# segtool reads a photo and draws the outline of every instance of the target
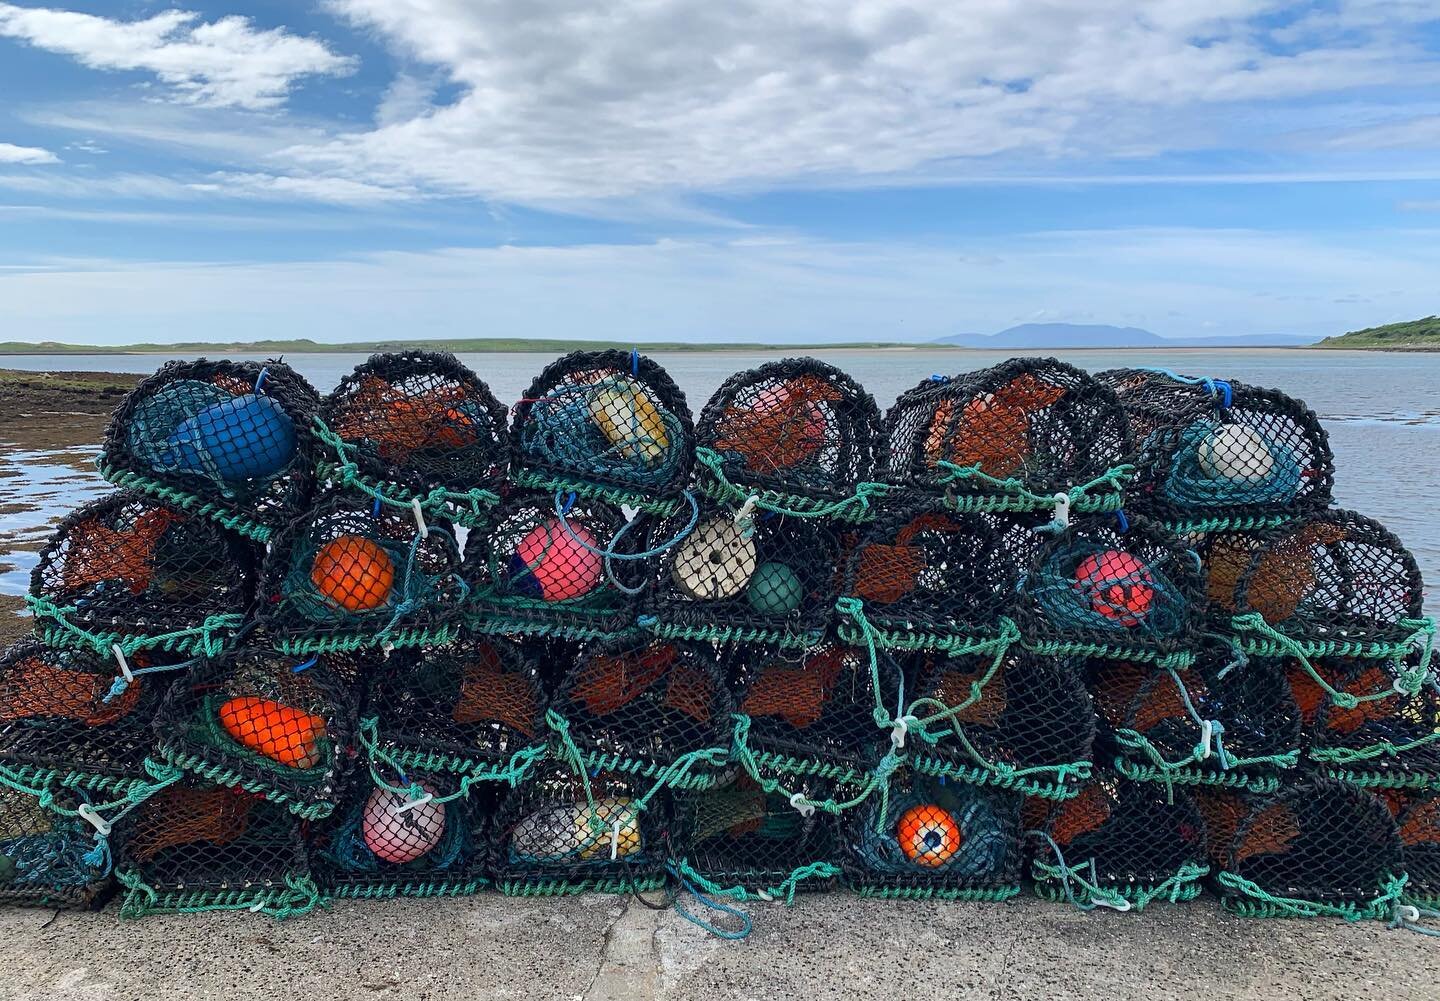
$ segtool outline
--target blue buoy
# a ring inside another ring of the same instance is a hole
[[[170,436],[168,443],[171,468],[209,474],[227,482],[267,478],[281,472],[289,463],[297,450],[294,423],[280,405],[270,397],[246,394],[210,406],[180,424]]]

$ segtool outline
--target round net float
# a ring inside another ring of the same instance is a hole
[[[362,817],[362,835],[364,843],[380,860],[394,864],[407,864],[423,857],[440,843],[446,829],[447,804],[433,800],[438,795],[433,785],[422,781],[415,783],[422,796],[432,797],[429,801],[411,801],[407,794],[379,787],[373,789],[366,800]]]
[[[396,576],[394,563],[389,553],[378,543],[362,536],[341,535],[326,542],[315,555],[311,571],[311,580],[319,594],[350,611],[369,611],[384,606],[390,599]]]
[[[138,386],[118,408],[110,424],[99,462],[101,474],[116,484],[146,492],[180,508],[214,518],[227,527],[264,542],[303,507],[312,491],[318,447],[312,432],[319,396],[300,376],[281,362],[202,361],[168,363]]]
[[[314,768],[322,759],[320,741],[327,735],[323,719],[299,709],[271,700],[248,696],[236,696],[218,706],[218,718],[231,737],[248,748],[285,766],[298,769]]]
[[[899,817],[897,837],[901,850],[908,859],[918,865],[940,867],[950,861],[961,848],[962,836],[955,816],[933,802],[912,806]]]
[[[1155,601],[1155,580],[1138,559],[1128,553],[1115,550],[1105,550],[1085,557],[1077,566],[1075,572],[1076,588],[1090,600],[1093,610],[1127,628],[1142,624]]]
[[[582,597],[600,586],[602,577],[600,542],[585,525],[568,526],[555,517],[533,527],[520,541],[510,561],[514,588],[521,593],[528,592],[546,601],[564,601]]]
[[[763,615],[785,615],[799,608],[805,594],[804,586],[795,572],[788,566],[780,562],[770,561],[759,566],[746,589],[746,599],[752,608]]]
[[[747,588],[756,569],[756,544],[748,531],[730,514],[717,514],[703,522],[676,546],[673,567],[673,578],[677,587],[689,597],[701,600],[723,600],[735,597]]]

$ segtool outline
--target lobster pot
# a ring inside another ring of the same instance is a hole
[[[799,519],[762,511],[743,517],[725,508],[703,507],[693,525],[688,512],[660,522],[651,534],[651,549],[669,546],[655,561],[646,622],[656,635],[727,642],[756,642],[805,647],[815,645],[833,620],[838,582],[836,568],[841,558],[841,538],[832,528],[814,519]]]
[[[1329,779],[1313,776],[1269,796],[1245,796],[1217,790],[1206,797],[1205,813],[1215,832],[1211,837],[1220,853],[1215,885],[1227,910],[1246,916],[1335,916],[1349,920],[1388,917],[1403,885],[1403,849],[1395,820],[1376,796]]]
[[[330,479],[399,507],[408,507],[418,500],[426,518],[480,528],[487,522],[505,479],[510,449],[507,411],[474,373],[449,353],[411,351],[373,356],[344,379],[320,406],[320,417],[327,431],[321,434],[325,457],[323,469]]]
[[[327,896],[362,898],[456,896],[472,894],[488,884],[489,839],[488,825],[495,809],[496,787],[484,784],[462,787],[459,777],[449,773],[410,771],[376,780],[368,770],[358,769],[350,781],[341,804],[329,818],[310,828],[307,846],[312,871],[321,892]]]
[[[698,486],[712,499],[736,507],[753,495],[760,507],[823,514],[850,521],[868,518],[868,503],[856,491],[874,476],[877,451],[883,439],[880,414],[873,397],[842,371],[810,357],[770,363],[732,376],[719,389],[703,410],[696,429]]]
[[[1133,451],[1125,414],[1113,391],[1079,369],[1054,359],[1022,358],[955,378],[933,377],[901,395],[885,417],[889,447],[882,478],[889,483],[946,497],[949,503],[964,511],[1036,511],[1054,507],[1054,494],[1082,487],[1071,499],[1074,511],[1112,511],[1120,508],[1125,469]]]
[[[0,788],[0,904],[54,908],[90,908],[110,885],[111,859],[104,841],[96,838],[96,829],[75,813],[85,800],[73,794],[60,794],[49,808],[33,795],[5,786]]]
[[[298,817],[257,795],[214,785],[174,784],[156,793],[116,826],[111,839],[115,852],[116,879],[127,889],[120,910],[125,917],[204,910],[240,910],[282,918],[310,912],[322,899],[310,873]]]
[[[710,893],[721,893],[741,899],[754,897],[790,900],[796,891],[828,890],[840,872],[840,837],[836,816],[815,809],[803,810],[792,806],[788,796],[778,791],[781,783],[810,802],[822,802],[833,797],[833,787],[821,779],[792,777],[762,770],[759,781],[745,772],[736,772],[715,788],[674,794],[682,858],[676,861],[681,873]],[[764,783],[776,783],[776,791],[767,792]]]
[[[1413,695],[1400,692],[1401,674],[1391,662],[1345,658],[1288,659],[1279,662],[1293,694],[1306,733],[1306,759],[1332,776],[1353,785],[1376,788],[1440,789],[1440,695],[1428,678]],[[1414,655],[1401,665],[1401,671],[1419,671],[1418,660]]]
[[[467,540],[463,574],[470,588],[467,622],[472,630],[487,633],[525,634],[575,640],[614,637],[635,629],[636,604],[648,575],[643,560],[631,558],[643,551],[644,521],[627,519],[618,507],[584,498],[565,503],[548,494],[524,492],[511,496],[502,507],[497,524],[487,534]]]
[[[880,516],[848,555],[843,576],[839,631],[848,642],[867,643],[867,634],[887,648],[953,651],[1003,645],[1005,617],[1016,610],[1018,563],[1005,543],[1003,525],[982,516],[952,513],[933,501],[899,506]]]
[[[989,654],[946,657],[931,653],[913,655],[909,674],[915,698],[907,708],[929,738],[911,734],[905,741],[917,772],[983,785],[991,785],[1055,800],[1074,795],[1091,773],[1096,714],[1074,663],[1066,659],[1039,657],[1015,648],[999,659]]]
[[[1050,535],[1034,530],[1026,541],[1016,532],[1010,538],[1028,545],[1020,624],[1027,646],[1039,653],[1112,658],[1183,667],[1194,659],[1193,650],[1203,608],[1198,556],[1178,538],[1146,520],[1095,516],[1074,520],[1066,529]]]
[[[1043,800],[1027,800],[1025,815],[1026,828],[1044,835],[1032,839],[1031,875],[1037,895],[1045,899],[1140,910],[1153,901],[1179,902],[1194,899],[1201,891],[1200,879],[1206,874],[1206,827],[1191,795],[1181,788],[1170,791],[1148,783],[1137,783],[1100,770],[1072,799],[1047,805]]]
[[[1408,877],[1402,898],[1404,902],[1429,909],[1440,907],[1440,793],[1432,791],[1398,790],[1380,790],[1379,798],[1395,820],[1401,844],[1401,864]]]
[[[334,494],[285,529],[269,553],[264,568],[259,618],[278,650],[294,655],[379,648],[403,648],[450,640],[467,588],[459,572],[460,558],[453,535],[428,524],[423,535],[410,510],[401,511],[353,494]]]
[[[225,658],[203,662],[169,689],[156,721],[160,755],[171,764],[206,781],[258,794],[308,820],[329,815],[338,800],[342,774],[346,766],[345,750],[353,741],[355,704],[349,688],[329,671],[319,656],[301,662],[263,648],[249,648]]]
[[[695,643],[660,641],[586,644],[551,700],[552,756],[586,770],[605,768],[680,789],[712,786],[719,779],[731,741],[733,707],[726,681],[712,651]]]
[[[828,644],[804,651],[770,648],[737,648],[728,657],[728,671],[739,715],[735,743],[741,761],[757,780],[771,770],[793,776],[807,776],[857,784],[865,782],[889,742],[873,716],[877,706],[894,707],[900,698],[901,672],[891,658],[881,655],[874,664],[880,687],[877,693],[866,651],[838,644]]]
[[[0,775],[29,787],[70,788],[87,791],[102,800],[127,793],[152,779],[147,760],[156,745],[152,723],[171,674],[141,675],[124,685],[115,659],[86,650],[51,647],[32,637],[21,640],[0,656]],[[162,668],[168,661],[139,653],[128,661],[134,670]]]
[[[664,867],[670,850],[671,805],[663,789],[643,800],[642,785],[627,776],[601,771],[586,779],[557,764],[544,769],[504,796],[493,827],[492,876],[500,892],[514,896],[549,896],[590,891],[624,893],[656,889],[665,883]]]
[[[1301,743],[1300,714],[1283,673],[1273,661],[1257,658],[1227,671],[1231,656],[1227,647],[1205,643],[1193,667],[1179,672],[1126,661],[1088,661],[1085,666],[1088,684],[1093,695],[1102,744],[1115,769],[1128,778],[1165,784],[1228,786],[1258,792],[1272,792],[1298,760]]]
[[[311,498],[318,447],[312,428],[320,399],[313,388],[287,365],[279,362],[204,361],[171,361],[135,388],[116,411],[108,428],[98,464],[102,476],[119,486],[139,490],[181,509],[207,517],[258,542],[263,542],[303,510]]]
[[[1125,410],[1138,448],[1135,480],[1128,493],[1128,505],[1178,531],[1250,530],[1280,524],[1329,506],[1335,467],[1327,436],[1315,414],[1304,403],[1277,391],[1230,381],[1179,377],[1167,372],[1138,369],[1116,369],[1098,374],[1097,379],[1114,390]]]
[[[516,454],[510,479],[517,484],[542,491],[569,492],[658,512],[670,512],[688,480],[694,452],[694,428],[685,397],[664,369],[650,359],[630,351],[574,351],[547,366],[513,410],[512,432]]]
[[[547,730],[544,723],[545,696],[537,667],[545,653],[534,644],[514,642],[498,636],[479,636],[442,645],[394,652],[371,683],[366,712],[367,724],[362,726],[362,745],[372,724],[376,735],[372,756],[397,762],[400,766],[514,783],[522,778],[536,759],[543,757]]]
[[[84,505],[65,517],[41,553],[31,578],[29,605],[36,616],[36,632],[52,645],[83,647],[112,658],[116,642],[127,657],[142,652],[192,654],[217,652],[232,640],[254,598],[256,553],[250,544],[206,519],[127,490]]]
[[[1349,511],[1330,509],[1249,540],[1228,533],[1207,537],[1202,546],[1209,598],[1218,613],[1228,613],[1247,652],[1265,655],[1344,656],[1395,658],[1410,650],[1422,628],[1423,582],[1414,558],[1393,534],[1375,521]]]
[[[902,770],[891,776],[888,798],[872,793],[863,804],[841,818],[844,832],[844,867],[846,882],[861,895],[919,899],[928,898],[1002,900],[1019,894],[1021,881],[1020,796],[1015,792],[955,782]]]

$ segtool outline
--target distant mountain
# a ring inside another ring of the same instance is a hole
[[[935,343],[971,348],[1008,350],[1106,348],[1238,347],[1243,346],[1298,346],[1314,342],[1314,337],[1289,334],[1267,335],[1236,335],[1201,338],[1178,338],[1164,337],[1140,328],[1066,323],[1030,323],[1012,327],[992,335],[958,334],[937,339]]]
[[[1440,350],[1440,316],[1432,316],[1418,320],[1384,325],[1325,338],[1317,346],[1321,348],[1403,350]]]

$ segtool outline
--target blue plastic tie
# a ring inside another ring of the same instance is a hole
[[[631,355],[631,363],[632,375],[639,377],[638,376],[639,360],[638,349],[632,346]]]
[[[260,393],[268,375],[268,367],[262,367],[255,382],[253,392]]]
[[[318,661],[318,653],[305,661],[292,667],[291,669],[292,673],[300,673],[314,666]]]
[[[1116,510],[1116,518],[1119,525],[1119,530],[1121,534],[1127,533],[1130,527],[1130,523],[1128,518],[1123,509]]]

